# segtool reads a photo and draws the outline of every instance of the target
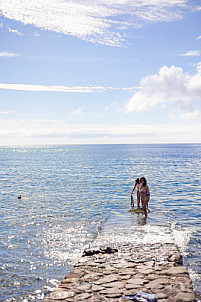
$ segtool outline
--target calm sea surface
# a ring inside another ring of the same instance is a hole
[[[118,229],[123,229],[121,240],[132,228],[132,234],[144,240],[166,240],[165,228],[171,231],[171,235],[180,249],[184,257],[184,264],[188,267],[198,299],[201,300],[201,145],[178,144],[180,145],[91,145],[12,147],[0,147],[0,201],[1,209],[0,232],[0,301],[41,301],[65,276],[80,257],[84,249],[90,245],[102,231],[103,242],[109,234],[108,226]],[[126,211],[130,209],[130,194],[136,177],[146,176],[151,191],[150,212],[147,223],[143,224],[142,216],[132,215]],[[20,193],[22,198],[18,199]]]

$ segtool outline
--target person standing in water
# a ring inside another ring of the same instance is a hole
[[[137,204],[139,208],[140,206],[140,196],[139,189],[140,181],[138,177],[135,181],[135,184],[131,193],[131,197],[134,192],[137,186]],[[135,199],[131,198],[131,206],[134,207],[134,200]]]
[[[145,217],[147,217],[147,213],[148,203],[150,199],[150,195],[149,186],[148,187],[146,179],[145,177],[141,177],[140,180],[139,190],[139,194],[141,199],[142,205],[142,207],[144,211]]]

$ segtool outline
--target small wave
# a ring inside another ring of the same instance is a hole
[[[186,250],[191,238],[192,238],[193,233],[197,232],[193,229],[189,228],[183,228],[176,223],[177,222],[172,222],[171,224],[171,228],[175,243],[179,248],[183,256],[184,255],[186,254]]]
[[[102,229],[93,243],[93,245],[99,245],[97,246],[106,245],[115,245],[116,242],[124,244],[125,243],[147,244],[166,243],[174,243],[174,238],[170,226],[166,225],[159,225],[143,224],[143,218],[139,216],[137,219],[131,215],[126,212],[113,212],[111,216],[102,224]]]
[[[189,271],[189,274],[192,281],[194,282],[198,280],[201,280],[201,278],[200,274],[198,274],[195,270],[191,269],[187,270]]]
[[[88,245],[91,240],[91,234],[87,232],[83,225],[78,223],[73,226],[69,225],[63,226],[60,225],[54,226],[46,230],[46,229],[41,232],[41,243],[46,247],[44,254],[47,258],[51,259],[56,262],[61,264],[66,261],[71,265],[75,264],[80,257],[83,251]]]

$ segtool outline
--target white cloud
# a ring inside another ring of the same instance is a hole
[[[72,112],[71,111],[71,115],[79,115],[77,116],[84,115],[85,114],[84,109],[84,107],[81,107],[77,109]]]
[[[201,39],[201,36],[199,36],[198,35],[197,40]]]
[[[38,85],[34,85],[18,84],[14,84],[0,83],[0,89],[16,90],[21,91],[43,92],[73,92],[90,93],[96,91],[103,91],[107,89],[101,86],[70,86],[72,87],[64,86],[58,86]]]
[[[192,121],[196,120],[199,120],[201,117],[201,112],[197,109],[193,110],[195,111],[184,113],[182,113],[180,117],[181,120],[194,120]]]
[[[181,6],[186,4],[188,2],[185,0],[134,0],[136,1],[130,0],[101,0],[101,2],[101,3],[106,4],[110,6],[125,5],[133,7],[135,7],[152,6],[160,6],[164,7],[169,6],[181,5]],[[96,4],[100,3],[100,1],[98,0],[82,0],[78,1],[81,2],[91,4],[96,3]]]
[[[189,51],[183,54],[180,54],[180,56],[196,56],[196,57],[200,56],[200,51]]]
[[[117,103],[115,102],[113,102],[104,108],[106,109],[104,110],[108,111],[115,106],[116,106]]]
[[[15,113],[18,113],[18,111],[11,110],[8,110],[0,112],[0,115],[7,115]]]
[[[23,34],[17,30],[16,30],[9,28],[8,27],[9,32],[11,32],[20,36],[24,35]]]
[[[128,92],[132,92],[136,90],[136,87],[125,87],[121,88],[113,87],[93,86],[92,85],[88,86],[70,86],[72,87],[66,86],[58,86],[38,85],[18,84],[17,84],[0,83],[0,89],[15,90],[22,91],[41,92],[64,92],[87,93],[98,92],[102,92],[110,90],[120,90]],[[6,53],[1,53],[4,54]]]
[[[40,28],[53,31],[67,35],[71,35],[86,40],[97,43],[114,46],[118,46],[122,44],[124,39],[124,35],[122,31],[141,26],[148,22],[167,22],[183,18],[184,13],[193,9],[188,5],[188,0],[135,0],[104,0],[100,1],[84,0],[74,0],[70,1],[64,0],[56,0],[52,1],[46,0],[0,0],[0,10],[4,17],[22,22],[24,24],[31,24]]]
[[[18,54],[7,52],[0,52],[0,57],[13,57],[20,56]]]
[[[197,103],[201,101],[201,63],[198,63],[196,72],[192,75],[184,72],[182,68],[173,66],[170,67],[164,66],[160,69],[159,73],[151,75],[145,77],[141,79],[139,91],[135,93],[131,99],[125,104],[125,110],[127,113],[135,111],[149,111],[153,109],[159,108],[163,105],[167,103],[174,103],[174,109],[177,108],[181,114],[187,114],[195,112]],[[195,115],[198,116],[198,113]]]
[[[40,37],[41,36],[38,32],[34,32],[33,35],[35,37]]]

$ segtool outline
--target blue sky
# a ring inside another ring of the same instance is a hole
[[[65,144],[106,143],[201,143],[201,1],[175,0],[71,0],[0,0],[0,145]]]

